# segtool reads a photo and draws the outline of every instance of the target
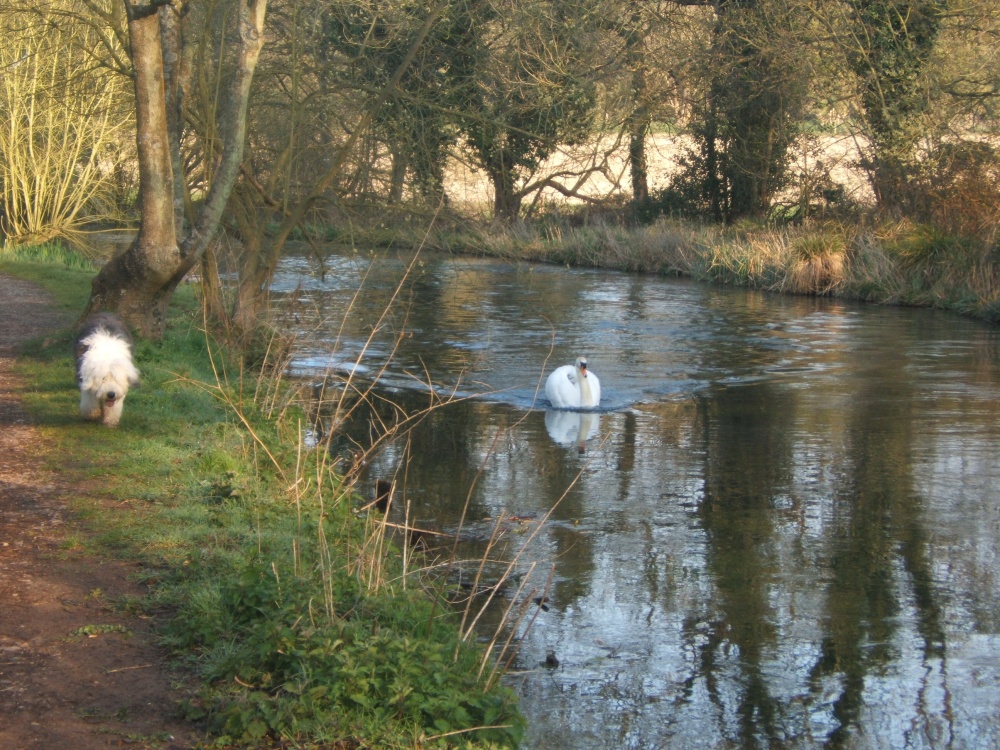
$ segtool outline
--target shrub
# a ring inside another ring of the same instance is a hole
[[[944,143],[937,147],[926,161],[922,183],[924,194],[924,210],[931,221],[946,232],[962,235],[979,235],[994,231],[1000,217],[1000,156],[990,144],[977,141],[961,141],[957,143]]]

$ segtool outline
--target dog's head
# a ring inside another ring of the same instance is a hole
[[[100,406],[101,412],[101,420],[107,427],[115,427],[120,420],[124,401],[130,389],[139,385],[139,376],[137,371],[130,361],[118,363],[108,371],[97,385],[94,394]]]
[[[130,381],[120,382],[111,378],[107,378],[98,388],[96,394],[97,399],[101,402],[103,408],[108,408],[112,407],[118,402],[124,399],[128,392],[129,388],[132,384]]]

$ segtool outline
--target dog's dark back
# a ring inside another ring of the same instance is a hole
[[[77,373],[79,379],[81,362],[87,349],[83,343],[84,339],[97,331],[102,329],[112,336],[126,341],[131,351],[134,342],[127,326],[118,315],[108,312],[98,312],[86,318],[78,329],[75,340],[74,351]]]

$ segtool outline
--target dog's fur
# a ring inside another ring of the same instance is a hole
[[[126,325],[118,316],[110,313],[97,313],[87,318],[81,326],[76,337],[75,351],[78,382],[81,394],[80,411],[85,418],[101,422],[108,427],[117,427],[122,414],[123,404],[130,387],[139,387],[139,373],[133,363],[132,352],[133,341]]]

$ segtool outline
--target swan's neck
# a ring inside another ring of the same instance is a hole
[[[593,407],[593,398],[590,386],[589,380],[585,375],[581,368],[577,367],[577,371],[578,381],[580,385],[581,406],[586,407]]]

